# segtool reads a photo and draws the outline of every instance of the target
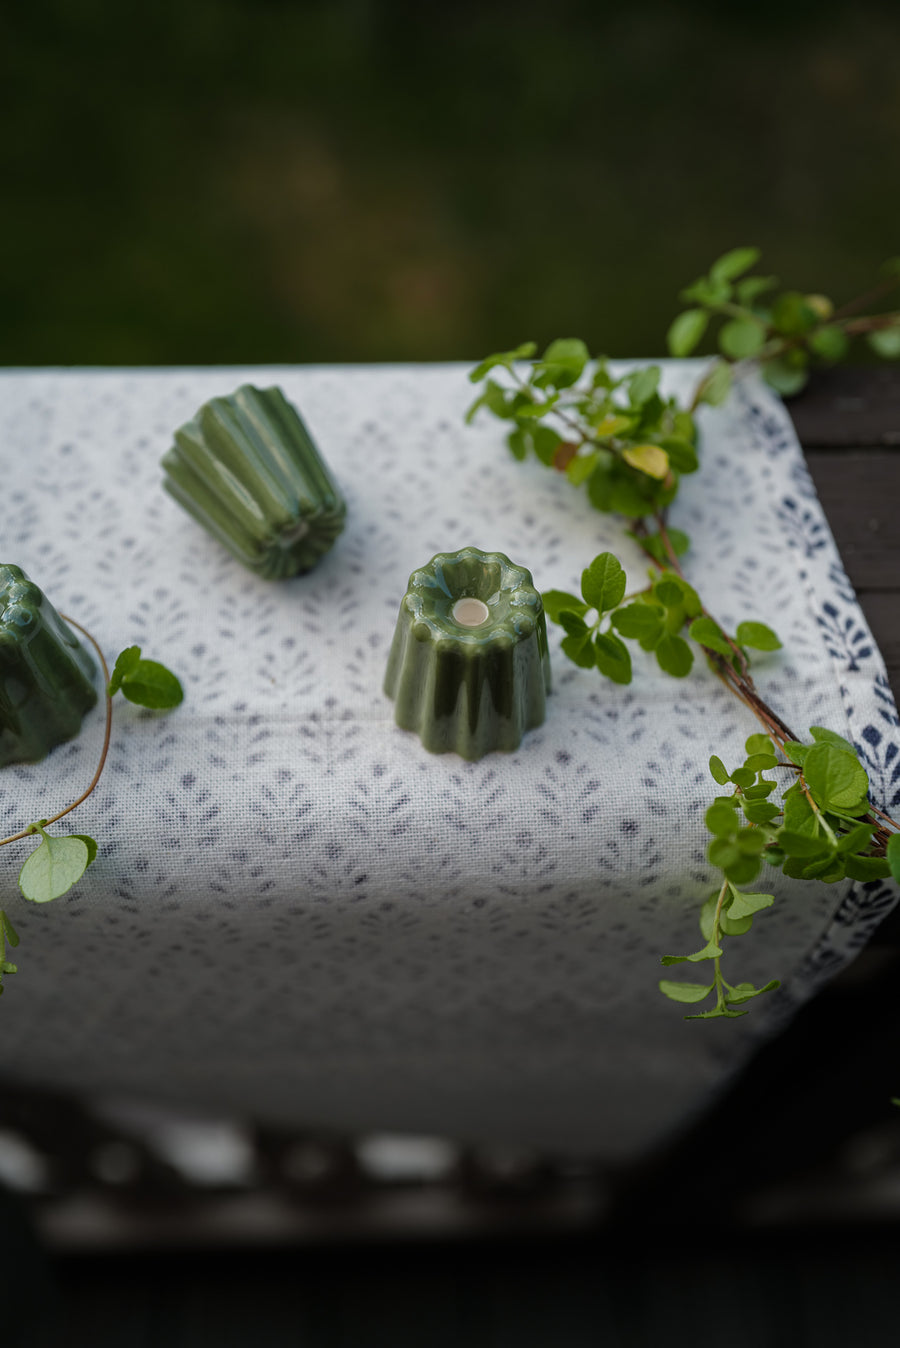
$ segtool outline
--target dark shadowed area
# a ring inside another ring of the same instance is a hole
[[[791,285],[846,298],[867,287],[881,260],[897,251],[900,10],[886,3],[720,6],[700,0],[613,6],[577,0],[441,6],[361,0],[197,0],[122,7],[105,0],[32,0],[0,18],[7,133],[0,146],[0,173],[6,192],[0,362],[122,364],[466,359],[522,340],[574,333],[612,355],[658,355],[681,288],[730,245],[753,242],[764,249],[763,265]]]

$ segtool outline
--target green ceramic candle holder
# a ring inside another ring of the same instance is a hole
[[[278,387],[261,390],[245,384],[229,396],[213,398],[201,407],[194,418],[174,433],[174,445],[163,458],[164,485],[170,494],[244,565],[267,579],[286,578],[309,570],[332,545],[344,526],[347,505],[299,414]]]
[[[0,765],[40,760],[57,744],[79,734],[83,716],[98,700],[93,684],[95,663],[37,586],[33,584],[18,566],[0,563]]]
[[[385,679],[385,692],[394,699],[396,724],[417,733],[426,749],[435,753],[454,751],[467,759],[477,759],[494,750],[516,750],[525,732],[544,722],[546,694],[550,688],[550,665],[543,604],[527,569],[514,565],[503,553],[486,553],[470,546],[452,554],[438,554],[427,565],[413,573],[400,608]]]

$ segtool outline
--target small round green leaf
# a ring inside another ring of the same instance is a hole
[[[715,781],[720,785],[724,786],[730,782],[730,777],[721,759],[714,754],[709,761],[709,770]]]
[[[569,637],[585,638],[589,629],[583,617],[576,613],[564,609],[559,616],[559,622]]]
[[[699,1003],[713,990],[714,984],[706,985],[679,982],[672,980],[660,980],[659,985],[660,991],[671,1000],[682,1003]]]
[[[561,641],[561,649],[568,659],[581,668],[593,668],[596,664],[593,644],[589,629],[582,635],[568,635]]]
[[[748,820],[756,825],[769,823],[778,817],[779,811],[777,806],[765,800],[748,800],[742,801],[743,813]]]
[[[900,833],[893,833],[888,841],[886,849],[886,858],[889,864],[891,875],[896,883],[900,884]]]
[[[721,948],[710,939],[701,950],[686,956],[663,956],[660,962],[667,966],[684,962],[700,962],[717,958],[723,954]]]
[[[775,896],[764,893],[749,893],[732,888],[732,899],[727,911],[733,919],[737,919],[751,916],[773,905]]]
[[[568,480],[575,486],[579,486],[586,482],[596,469],[600,460],[600,455],[596,453],[576,454],[568,463],[565,470]]]
[[[760,857],[741,854],[736,861],[730,863],[722,868],[730,881],[735,884],[744,884],[753,881],[759,873],[761,861]]]
[[[829,362],[836,362],[843,359],[849,347],[849,341],[842,329],[838,326],[829,324],[812,333],[808,339],[810,349],[820,358]]]
[[[750,827],[741,830],[737,837],[736,842],[743,855],[758,856],[766,846],[766,837],[757,829]]]
[[[745,749],[747,754],[765,753],[767,754],[772,752],[772,741],[770,737],[763,733],[757,733],[749,736],[745,743]]]
[[[732,918],[729,913],[723,911],[720,915],[720,929],[723,934],[729,936],[737,936],[746,934],[753,927],[753,916],[748,916],[741,918]]]
[[[661,669],[672,676],[680,678],[685,677],[689,674],[693,664],[693,655],[689,646],[681,637],[671,633],[666,633],[655,647],[655,654]]]
[[[749,983],[742,983],[731,989],[726,999],[729,1004],[741,1004],[752,998],[777,989],[781,985],[779,980],[775,979],[758,988]]]
[[[81,877],[90,861],[89,848],[81,838],[76,836],[54,837],[45,834],[39,846],[32,852],[23,865],[19,874],[19,886],[25,898],[31,901],[41,903],[53,900],[66,893]]]
[[[611,553],[606,552],[597,556],[582,573],[582,595],[587,604],[601,612],[617,607],[624,597],[626,585],[626,575],[619,560]]]
[[[740,853],[734,843],[724,838],[718,837],[711,842],[707,850],[708,859],[712,865],[723,869],[739,861]]]
[[[733,652],[727,641],[724,633],[715,620],[709,617],[703,616],[692,621],[689,630],[689,636],[703,646],[727,657],[731,657]]]
[[[728,839],[733,837],[738,831],[739,823],[736,811],[732,804],[721,801],[717,801],[708,807],[705,814],[705,823],[708,830],[715,835]]]
[[[855,757],[838,746],[826,741],[821,741],[814,744],[805,756],[803,764],[803,774],[814,798],[826,808],[846,809],[858,806],[868,791],[868,776]]]
[[[683,588],[675,577],[666,577],[657,582],[653,590],[653,596],[667,607],[673,607],[682,603],[684,596]]]
[[[88,855],[87,866],[90,866],[96,858],[98,850],[98,844],[96,840],[88,835],[75,834],[70,836],[80,839],[84,843],[88,850]]]
[[[766,343],[766,329],[760,321],[749,319],[734,319],[724,324],[719,333],[719,344],[722,351],[728,356],[735,359],[745,359],[755,356]]]
[[[891,874],[890,865],[886,858],[847,854],[845,861],[846,874],[851,878],[858,881],[868,881],[886,878]]]
[[[142,650],[139,646],[133,645],[123,650],[117,657],[108,687],[108,693],[110,697],[114,696],[121,686],[123,678],[138,664]]]
[[[630,401],[633,407],[640,407],[647,403],[657,391],[661,375],[661,368],[655,364],[639,368],[627,378],[627,384]]]
[[[470,372],[468,379],[474,383],[480,382],[490,370],[498,366],[511,367],[514,361],[531,357],[536,350],[536,344],[532,342],[527,342],[513,350],[506,352],[492,354],[486,358]]]
[[[668,477],[670,466],[668,454],[658,445],[650,443],[643,443],[627,447],[623,452],[622,457],[627,464],[636,470],[657,481],[663,481]]]
[[[562,612],[569,612],[583,618],[589,606],[580,599],[570,593],[557,590],[550,590],[542,593],[542,600],[545,613],[550,620],[559,623]]]
[[[816,325],[820,318],[814,306],[810,304],[808,296],[796,291],[785,291],[777,298],[772,308],[772,321],[779,332],[789,336],[795,336],[807,331]]]
[[[802,765],[809,751],[812,746],[803,744],[796,741],[786,741],[784,745],[784,753],[789,760],[797,765]]]
[[[673,357],[686,357],[694,350],[704,334],[708,323],[708,315],[703,309],[693,308],[680,313],[672,323],[667,334],[668,350]]]
[[[562,443],[562,438],[559,433],[549,427],[541,425],[532,425],[529,429],[535,455],[546,466],[553,467],[556,453]]]
[[[900,323],[899,325],[867,334],[867,341],[872,350],[882,357],[888,359],[895,359],[900,357]]]
[[[718,258],[712,265],[710,269],[710,277],[717,282],[730,281],[750,269],[759,260],[760,254],[759,248],[752,246],[742,246],[730,250]]]
[[[169,709],[181,704],[184,695],[182,687],[176,676],[164,666],[156,661],[139,659],[124,675],[121,682],[121,690],[126,699],[138,705],[155,710]]]
[[[517,427],[507,435],[507,445],[515,459],[521,462],[527,458],[528,450],[530,442],[530,438],[522,427]]]
[[[739,624],[736,631],[736,638],[739,645],[762,651],[772,651],[780,649],[782,644],[776,633],[766,625],[755,621],[746,621]]]
[[[679,473],[689,474],[695,472],[699,466],[699,462],[696,448],[690,440],[680,436],[674,435],[661,437],[659,443],[666,452],[672,468]],[[678,530],[669,530],[669,539],[677,555],[686,550],[685,546],[680,549],[676,546],[673,534],[678,534]]]
[[[619,684],[627,684],[631,682],[632,674],[632,665],[629,651],[622,641],[612,633],[601,633],[594,638],[596,666],[602,674]]]
[[[825,727],[817,726],[810,726],[810,732],[814,741],[831,743],[856,757],[856,749],[848,740]]]
[[[755,773],[770,770],[778,765],[778,758],[770,752],[750,753],[742,766]]]
[[[805,369],[792,367],[788,365],[781,359],[776,358],[762,363],[762,373],[767,383],[783,396],[788,397],[798,393],[806,384],[808,377],[808,373]]]
[[[706,403],[712,406],[718,406],[725,402],[731,390],[733,378],[731,366],[723,361],[719,361],[702,381],[700,387],[697,401]]]
[[[0,910],[0,937],[3,937],[13,947],[18,946],[19,942],[19,938],[15,931],[9,918],[5,911]]]
[[[617,631],[627,638],[642,640],[658,637],[662,634],[662,610],[655,605],[641,602],[633,602],[615,612],[610,620]]]
[[[536,365],[536,373],[532,381],[536,387],[564,389],[573,386],[580,377],[590,358],[589,351],[581,338],[556,339],[546,349],[541,360]]]

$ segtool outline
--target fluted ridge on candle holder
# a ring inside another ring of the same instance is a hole
[[[512,563],[504,554],[467,547],[455,553],[439,554],[412,575],[399,612],[385,678],[385,692],[395,700],[395,720],[402,728],[415,731],[428,751],[439,753],[453,751],[470,760],[495,750],[512,751],[518,747],[525,732],[544,722],[546,695],[550,688],[550,662],[542,601],[527,570]],[[454,618],[454,606],[465,597],[482,601],[489,613],[483,623],[467,625]]]

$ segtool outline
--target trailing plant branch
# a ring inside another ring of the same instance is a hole
[[[651,563],[650,584],[626,596],[625,571],[613,553],[599,554],[582,573],[581,595],[552,590],[543,595],[546,615],[565,629],[562,652],[580,668],[593,668],[619,684],[631,682],[633,665],[626,641],[636,641],[670,676],[687,677],[694,663],[690,642],[697,643],[712,671],[760,722],[766,732],[748,737],[745,761],[730,773],[716,755],[709,762],[714,781],[733,790],[715,799],[704,816],[712,837],[707,858],[724,876],[700,912],[704,948],[688,956],[664,956],[663,964],[713,962],[711,984],[662,980],[659,988],[674,1001],[698,1004],[714,993],[714,1006],[688,1018],[743,1016],[743,1003],[778,986],[777,979],[760,986],[727,983],[722,973],[723,940],[748,932],[755,916],[773,904],[774,896],[739,888],[755,879],[764,861],[780,867],[788,877],[821,880],[900,878],[900,825],[868,800],[868,778],[852,744],[826,728],[813,726],[805,743],[756,690],[750,660],[781,647],[775,632],[757,620],[742,621],[732,635],[717,622],[685,576],[680,559],[691,545],[687,534],[669,525],[668,514],[682,475],[698,469],[695,413],[702,404],[719,405],[729,396],[736,363],[759,363],[766,378],[783,394],[799,389],[811,362],[841,360],[852,336],[865,335],[878,354],[900,357],[900,312],[849,317],[900,285],[900,258],[887,265],[888,281],[838,312],[826,296],[787,292],[762,301],[777,285],[775,278],[745,276],[758,258],[758,249],[733,249],[682,294],[696,306],[676,318],[668,336],[671,354],[686,355],[698,344],[712,317],[727,318],[718,335],[722,357],[704,370],[686,407],[659,393],[660,369],[650,365],[613,378],[604,357],[592,362],[583,341],[558,339],[536,360],[533,342],[486,358],[469,377],[486,385],[467,413],[468,421],[483,407],[512,424],[506,442],[517,460],[531,455],[585,489],[594,508],[627,518],[631,535]],[[765,773],[789,770],[794,780],[782,793],[780,805],[769,799],[778,784]],[[509,376],[512,387],[493,378],[494,372]]]
[[[691,354],[703,341],[711,323],[721,320],[715,335],[720,357],[707,376],[748,360],[758,362],[766,379],[783,395],[796,394],[806,383],[810,368],[817,364],[829,365],[844,359],[854,338],[865,337],[874,353],[890,359],[900,357],[900,311],[852,317],[861,310],[883,301],[900,286],[900,258],[884,263],[885,281],[838,308],[827,295],[778,290],[777,277],[746,275],[761,256],[756,248],[737,248],[719,258],[708,273],[683,290],[680,297],[692,306],[675,317],[666,336],[670,355],[681,357]]]
[[[24,898],[33,902],[44,903],[62,896],[77,882],[96,858],[98,847],[96,840],[84,834],[52,835],[45,830],[80,806],[97,787],[106,763],[111,739],[113,698],[119,690],[129,701],[158,711],[176,707],[183,699],[182,686],[174,674],[158,662],[142,659],[140,647],[132,646],[119,654],[111,676],[103,651],[92,634],[73,618],[60,614],[62,618],[84,636],[94,648],[102,670],[105,705],[104,737],[98,764],[89,785],[75,800],[49,817],[38,820],[16,833],[0,840],[1,847],[39,834],[40,842],[27,858],[19,873],[19,888]],[[18,945],[18,938],[6,913],[0,909],[0,994],[4,974],[17,972],[17,966],[5,960],[5,944]]]

